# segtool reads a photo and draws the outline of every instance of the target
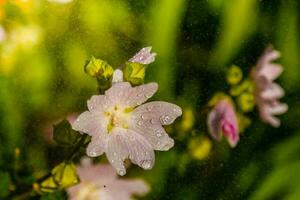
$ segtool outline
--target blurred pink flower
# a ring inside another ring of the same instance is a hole
[[[81,181],[79,184],[68,189],[67,191],[71,200],[128,200],[132,199],[131,196],[135,194],[139,195],[143,195],[147,193],[149,189],[145,182],[140,179],[118,179],[118,176],[110,165],[101,164],[93,165],[90,159],[84,158],[81,165],[77,167],[77,172]]]
[[[157,53],[151,53],[151,51],[152,47],[147,47],[143,48],[136,54],[130,59],[128,60],[131,62],[135,62],[143,64],[149,64],[153,62],[154,62],[156,54]]]
[[[178,117],[182,114],[181,108],[174,104],[161,101],[156,101],[143,104],[148,99],[158,90],[158,83],[150,83],[141,85],[133,88],[128,82],[122,82],[122,71],[115,69],[112,87],[106,91],[104,95],[94,95],[87,101],[88,111],[83,112],[72,125],[74,130],[80,131],[89,134],[92,138],[90,143],[87,148],[87,155],[93,157],[99,156],[105,152],[108,159],[111,164],[117,171],[118,175],[125,175],[126,171],[124,164],[124,160],[128,158],[135,164],[145,169],[152,169],[155,159],[154,150],[168,151],[174,145],[174,141],[168,135],[162,126],[171,124]]]
[[[278,99],[284,96],[284,90],[277,84],[273,82],[282,73],[283,69],[281,65],[272,63],[275,60],[280,57],[280,53],[278,51],[274,50],[272,46],[268,46],[262,55],[259,59],[256,65],[252,71],[252,77],[254,81],[255,85],[255,89],[254,94],[255,98],[259,111],[261,119],[265,122],[275,127],[280,127],[280,120],[273,115],[279,115],[284,113],[288,110],[288,106],[285,104],[280,102]]]
[[[234,109],[233,106],[229,100],[223,99],[218,102],[208,115],[207,122],[211,136],[218,141],[220,141],[222,137],[222,133],[224,135],[228,142],[231,147],[235,147],[239,140],[238,120]]]

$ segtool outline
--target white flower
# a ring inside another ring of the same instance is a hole
[[[141,195],[145,194],[150,190],[144,181],[140,179],[118,179],[117,175],[113,169],[110,165],[101,164],[93,165],[89,159],[84,159],[81,165],[77,167],[77,172],[81,181],[79,184],[68,189],[67,191],[71,200],[130,200],[132,195],[135,194]]]
[[[143,48],[130,59],[128,60],[131,62],[135,62],[143,64],[149,64],[153,62],[154,62],[156,54],[157,53],[151,53],[151,51],[152,47],[146,47],[144,48]]]
[[[171,124],[178,117],[182,114],[181,108],[176,105],[166,102],[160,101],[156,101],[143,104],[148,99],[158,90],[158,83],[150,83],[142,85],[133,88],[128,82],[117,82],[122,81],[122,77],[113,78],[114,82],[111,88],[106,91],[104,95],[94,95],[87,103],[89,110],[82,113],[72,125],[74,130],[80,131],[89,134],[92,138],[90,143],[87,148],[87,155],[93,157],[99,156],[105,152],[108,159],[112,166],[116,169],[118,174],[123,175],[127,172],[124,166],[124,160],[128,158],[135,164],[145,169],[152,169],[155,159],[154,150],[158,150],[165,151],[170,149],[174,145],[174,141],[168,135],[162,126]],[[116,70],[113,76],[122,76],[122,71]]]
[[[277,84],[272,81],[279,77],[283,70],[282,65],[271,63],[275,60],[280,57],[280,53],[272,48],[270,45],[265,51],[258,61],[256,65],[252,71],[252,77],[254,81],[255,85],[255,89],[254,94],[256,102],[257,103],[261,119],[266,123],[268,123],[273,126],[276,127],[280,126],[280,120],[273,115],[279,115],[284,113],[288,110],[288,106],[284,103],[280,103],[279,98],[284,97],[284,90]]]

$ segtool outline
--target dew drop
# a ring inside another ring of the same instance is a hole
[[[120,169],[119,171],[118,169],[118,173],[120,176],[124,176],[126,173],[124,169]]]
[[[138,121],[138,125],[140,126],[143,125],[143,121]]]
[[[146,94],[145,95],[146,98],[149,98],[153,95],[150,93]]]
[[[94,151],[90,151],[89,154],[92,158],[93,157],[97,156],[96,152]]]
[[[141,115],[141,118],[145,120],[146,119],[146,115]]]
[[[151,164],[152,164],[151,160],[142,160],[140,166],[141,164],[142,168],[146,169],[150,169],[151,168]]]
[[[154,132],[156,132],[157,137],[161,137],[162,135],[162,131],[158,129]]]
[[[162,124],[166,124],[170,123],[171,119],[171,117],[167,115],[162,115],[160,118],[160,119],[162,123]]]

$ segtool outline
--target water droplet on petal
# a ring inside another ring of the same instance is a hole
[[[160,118],[160,119],[162,123],[162,124],[166,124],[170,123],[171,119],[171,117],[167,115],[162,115]]]
[[[138,121],[138,125],[140,126],[143,125],[143,121]]]
[[[90,151],[89,154],[92,158],[93,157],[97,156],[96,152],[94,151]]]
[[[161,137],[163,132],[159,129],[158,129],[154,132],[156,132],[157,137]]]
[[[153,95],[150,93],[146,94],[145,95],[146,98],[149,98]]]
[[[146,119],[146,115],[141,115],[142,120],[143,119]]]
[[[142,160],[140,166],[141,164],[142,168],[146,169],[150,169],[152,164],[151,160]]]
[[[120,169],[119,171],[118,169],[118,173],[120,176],[124,176],[126,173],[124,169]]]

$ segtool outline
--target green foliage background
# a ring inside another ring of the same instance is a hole
[[[123,63],[142,47],[151,45],[158,55],[155,63],[150,65],[146,75],[148,80],[159,82],[160,89],[155,98],[176,102],[185,109],[190,108],[198,114],[215,92],[227,89],[224,75],[225,69],[233,63],[239,65],[246,75],[265,47],[271,43],[283,54],[279,61],[284,67],[284,72],[279,81],[286,91],[283,101],[289,103],[289,111],[282,118],[282,126],[277,130],[259,121],[257,113],[252,113],[253,119],[252,124],[241,137],[241,141],[235,149],[231,149],[224,143],[213,143],[212,151],[207,159],[184,161],[187,154],[187,138],[197,137],[192,130],[180,137],[180,130],[173,131],[176,142],[175,148],[168,152],[157,152],[156,164],[153,170],[147,172],[132,166],[129,176],[141,176],[151,185],[152,191],[149,195],[140,199],[192,199],[253,199],[257,200],[276,199],[298,200],[300,196],[300,106],[299,102],[300,82],[300,33],[299,19],[300,3],[296,0],[129,0],[76,0],[68,4],[59,4],[41,0],[31,0],[27,1],[0,1],[0,22],[7,32],[7,39],[0,45],[0,196],[6,195],[9,178],[7,172],[17,167],[24,182],[44,174],[65,157],[63,150],[52,144],[47,129],[56,121],[74,113],[78,113],[86,109],[86,100],[97,91],[96,82],[85,74],[83,68],[86,61],[92,55],[107,61],[113,66],[117,67]],[[206,122],[199,120],[194,125],[195,129],[205,130]],[[20,161],[15,161],[15,148],[20,148]],[[208,135],[202,132],[197,135]]]

